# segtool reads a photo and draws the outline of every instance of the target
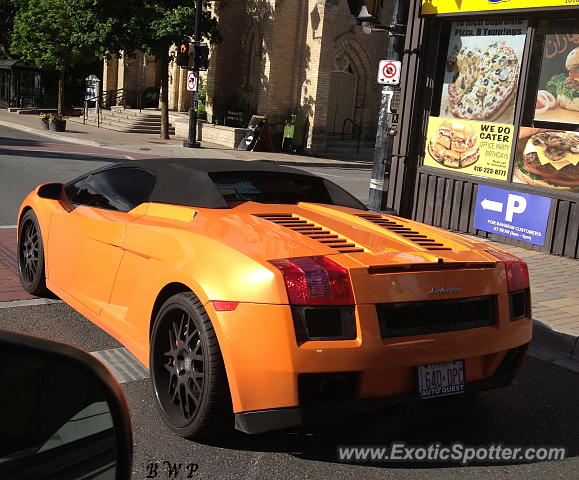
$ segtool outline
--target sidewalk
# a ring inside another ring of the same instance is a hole
[[[531,278],[533,313],[535,323],[535,339],[541,338],[541,344],[533,347],[538,355],[550,361],[563,362],[572,357],[579,361],[579,261],[498,243],[498,246],[525,260],[528,264]],[[250,160],[265,159],[298,165],[310,165],[345,166],[359,168],[371,168],[366,162],[349,162],[281,153],[248,152],[235,150],[212,144],[202,143],[202,149],[183,149],[181,138],[162,141],[156,135],[142,134],[128,134],[70,122],[69,131],[62,133],[41,131],[39,119],[33,115],[18,115],[0,109],[0,125],[16,128],[27,132],[46,136],[54,140],[94,146],[143,155],[157,155],[170,157],[213,158],[217,159],[222,158]],[[0,258],[14,248],[8,238],[14,236],[14,231],[0,233]],[[14,264],[3,264],[4,271],[15,268]],[[0,287],[3,278],[0,271]]]
[[[298,155],[275,152],[261,152],[241,151],[201,141],[202,149],[183,148],[182,144],[184,139],[173,137],[169,140],[161,140],[158,135],[130,133],[124,133],[74,122],[67,122],[67,132],[54,132],[40,129],[40,121],[36,115],[10,113],[6,110],[0,110],[0,126],[10,127],[29,133],[46,137],[55,141],[68,142],[86,146],[107,148],[142,155],[161,156],[177,158],[189,157],[194,158],[221,158],[225,159],[256,160],[266,159],[278,162],[289,163],[297,165],[306,164],[345,166],[371,169],[371,162],[359,161],[354,162],[302,155]]]

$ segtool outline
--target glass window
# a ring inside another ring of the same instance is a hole
[[[527,184],[564,192],[579,192],[579,28],[576,19],[543,20],[538,23],[532,53],[531,64],[538,67],[530,69],[527,92],[527,102],[524,108],[522,124],[518,136],[513,179],[515,183]]]
[[[296,204],[300,202],[307,202],[346,206],[359,209],[367,209],[364,205],[354,197],[340,187],[322,178],[306,175],[270,172],[221,172],[209,174],[212,180],[226,202],[242,202],[249,201],[263,203]]]
[[[436,71],[435,88],[430,118],[428,124],[424,158],[425,166],[504,181],[508,180],[509,166],[513,144],[515,106],[528,25],[528,20],[511,19],[503,20],[485,19],[479,20],[460,20],[442,25]]]
[[[78,194],[80,190],[86,181],[88,177],[86,176],[73,183],[65,186],[65,193],[67,197],[71,203],[77,203],[76,200]]]
[[[155,176],[148,171],[136,168],[114,168],[91,175],[76,195],[72,203],[90,206],[98,208],[127,212],[148,200],[155,184]]]

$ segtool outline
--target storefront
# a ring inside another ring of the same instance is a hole
[[[403,64],[400,109],[394,116],[394,126],[399,132],[393,143],[391,173],[385,206],[396,209],[403,215],[432,225],[563,256],[578,258],[579,240],[579,0],[411,0]]]

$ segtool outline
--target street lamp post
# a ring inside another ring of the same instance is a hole
[[[187,148],[199,148],[201,147],[200,143],[196,141],[197,123],[197,110],[199,94],[198,95],[198,87],[197,90],[191,93],[191,100],[189,114],[189,132],[187,140],[183,142],[183,146]],[[194,46],[195,50],[200,45],[201,37],[200,26],[200,22],[202,6],[202,0],[196,0],[195,17]],[[197,81],[197,85],[199,85],[199,68],[194,61],[193,71]]]

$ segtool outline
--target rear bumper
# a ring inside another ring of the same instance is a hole
[[[252,434],[257,434],[296,427],[302,425],[318,423],[339,419],[345,416],[367,413],[400,404],[408,404],[422,401],[416,393],[404,394],[383,398],[368,399],[306,407],[294,407],[235,413],[235,428],[245,433]],[[492,377],[467,383],[465,387],[465,394],[469,394],[492,389],[508,386],[516,375],[518,368],[503,368]]]
[[[208,302],[207,307],[217,334],[226,369],[234,411],[239,430],[256,432],[268,430],[268,422],[283,428],[318,419],[333,416],[344,408],[358,411],[417,398],[417,366],[464,359],[467,391],[471,391],[482,380],[491,386],[478,388],[494,388],[493,384],[501,381],[493,379],[509,350],[529,344],[533,332],[530,317],[510,322],[508,294],[498,294],[497,321],[495,325],[458,331],[382,339],[375,305],[356,305],[356,318],[357,338],[350,340],[297,342],[291,311],[288,305],[240,304],[234,312],[214,312]],[[315,399],[316,377],[334,374],[342,375],[348,386],[347,394],[339,398],[353,405],[325,405],[328,395]],[[266,418],[277,418],[271,423]]]

